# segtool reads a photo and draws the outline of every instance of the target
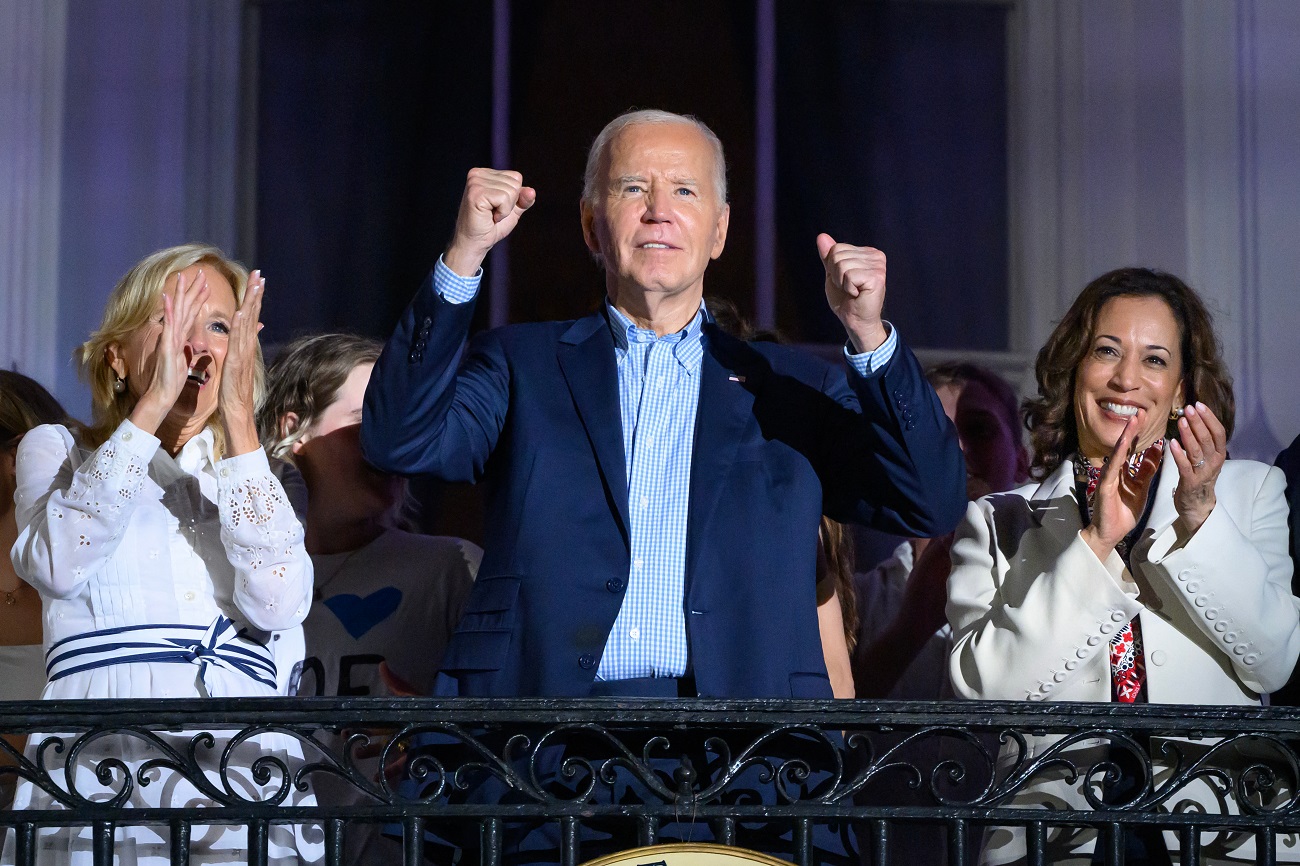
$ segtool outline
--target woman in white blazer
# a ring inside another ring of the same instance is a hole
[[[1132,267],[1105,274],[1083,290],[1036,358],[1039,396],[1025,403],[1033,443],[1035,483],[972,503],[954,542],[947,612],[954,636],[949,669],[957,693],[970,699],[1258,705],[1260,696],[1286,683],[1300,653],[1300,616],[1292,593],[1284,480],[1280,471],[1254,461],[1226,460],[1235,404],[1209,314],[1194,292],[1174,276]],[[1083,778],[1071,780],[1065,770],[1043,773],[1014,798],[1014,806],[1088,809]],[[1084,827],[1049,833],[1047,862],[1091,863],[1096,832]],[[1175,833],[1126,833],[1128,862],[1168,863],[1179,845]],[[1252,837],[1226,833],[1202,835],[1204,863],[1254,860]],[[1023,828],[995,828],[986,836],[983,863],[1020,862],[1026,855]],[[1165,808],[1228,812],[1237,808],[1199,780],[1165,801]],[[1096,740],[1071,750],[1075,766],[1083,770],[1117,752]],[[1278,860],[1300,860],[1300,841],[1278,837]],[[1060,737],[1031,737],[1028,747],[1037,755]],[[1214,743],[1178,744],[1186,755],[1205,752]],[[1015,757],[1008,746],[1002,763]]]

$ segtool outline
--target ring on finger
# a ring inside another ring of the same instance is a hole
[[[1205,465],[1206,460],[1203,458],[1191,464],[1194,469],[1198,469]]]

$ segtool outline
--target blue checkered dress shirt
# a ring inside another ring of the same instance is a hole
[[[629,500],[631,554],[626,594],[610,634],[597,673],[597,679],[612,680],[645,677],[681,677],[687,672],[688,655],[684,610],[684,579],[690,482],[703,350],[702,324],[710,319],[704,305],[684,331],[660,337],[638,326],[607,302],[607,312],[615,347]],[[463,278],[447,268],[440,258],[434,270],[434,288],[450,303],[466,303],[476,296],[482,273]],[[887,341],[871,353],[852,354],[846,345],[845,357],[858,376],[875,377],[896,351],[897,335],[890,326]]]

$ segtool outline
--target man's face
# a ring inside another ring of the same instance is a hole
[[[628,292],[671,294],[687,292],[703,294],[703,275],[708,263],[723,252],[730,210],[720,199],[714,183],[715,170],[713,150],[708,140],[692,125],[684,123],[633,124],[619,132],[610,144],[594,204],[582,204],[583,233],[589,248],[603,258],[607,274],[607,288],[615,299]]]

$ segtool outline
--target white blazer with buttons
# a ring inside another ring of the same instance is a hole
[[[1043,481],[971,503],[953,546],[947,612],[954,636],[949,668],[955,692],[969,699],[1110,702],[1111,692],[1108,646],[1115,631],[1134,616],[1140,620],[1146,660],[1148,699],[1154,703],[1250,705],[1287,682],[1300,652],[1300,601],[1292,596],[1285,483],[1281,470],[1248,460],[1227,460],[1216,484],[1216,506],[1200,529],[1182,544],[1176,536],[1173,492],[1179,480],[1176,462],[1166,453],[1146,529],[1132,551],[1130,572],[1116,552],[1101,562],[1078,533],[1083,528],[1072,467],[1068,462]],[[1063,773],[1047,777],[1015,799],[1019,806],[1074,803],[1085,809],[1080,781],[1070,782]],[[1024,857],[1023,830],[995,830],[985,842],[984,863],[1010,863]],[[1253,858],[1253,841],[1225,833],[1203,851],[1210,862]],[[1091,851],[1091,831],[1058,832],[1049,862],[1063,862]],[[1189,785],[1176,800],[1208,809],[1237,810],[1204,784]],[[1300,840],[1278,838],[1279,860],[1300,859]],[[1059,737],[1031,738],[1030,749],[1041,750]],[[1088,755],[1074,758],[1087,767]]]

